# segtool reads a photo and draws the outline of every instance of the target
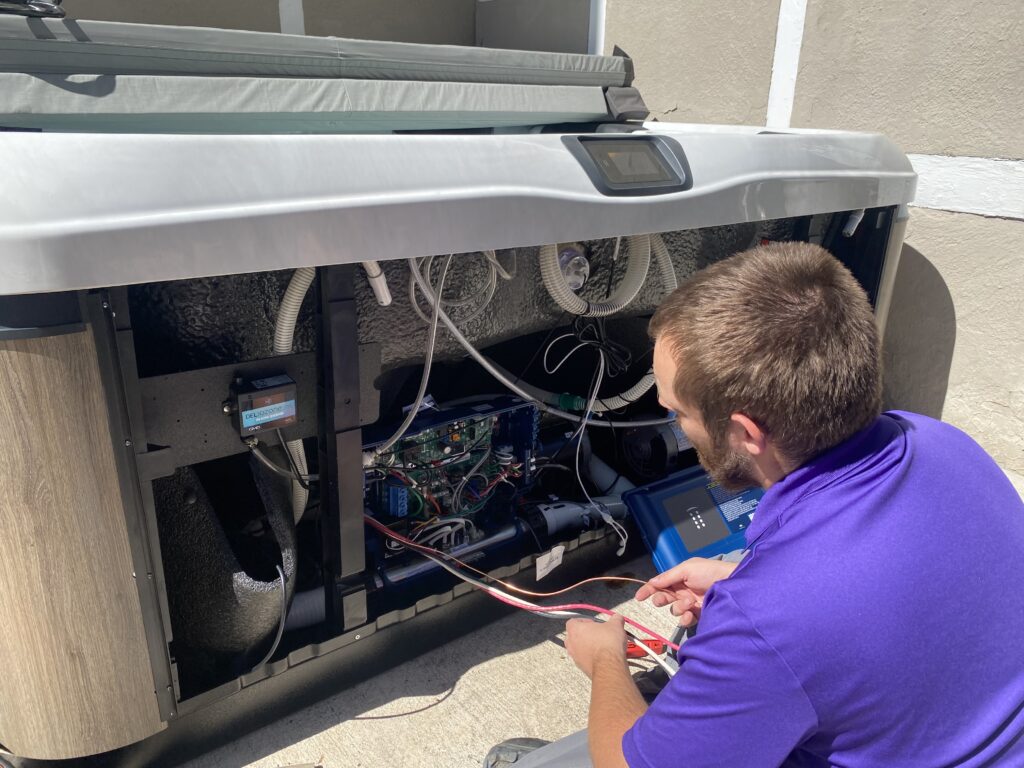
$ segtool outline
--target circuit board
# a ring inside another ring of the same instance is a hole
[[[510,507],[510,500],[530,483],[533,453],[539,416],[536,408],[515,398],[501,398],[497,402],[425,414],[415,421],[407,434],[392,449],[378,455],[373,466],[367,468],[364,499],[372,515],[398,532],[412,536],[419,542],[444,549],[460,546],[483,535],[487,520],[480,520],[485,510],[492,511],[495,506]],[[391,545],[388,552],[396,553],[402,548]]]

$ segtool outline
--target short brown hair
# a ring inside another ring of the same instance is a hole
[[[678,399],[699,409],[711,439],[721,444],[732,413],[743,413],[759,425],[785,457],[799,465],[869,425],[880,414],[881,388],[880,345],[872,309],[863,288],[843,265],[820,246],[799,242],[776,242],[756,247],[711,265],[686,281],[659,306],[648,327],[652,338],[667,341],[678,368],[673,386]]]

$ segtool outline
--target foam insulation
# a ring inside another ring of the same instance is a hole
[[[503,341],[570,323],[572,318],[561,310],[548,295],[540,275],[537,248],[517,248],[517,271],[515,279],[508,282],[499,280],[497,291],[486,312],[474,320],[459,324],[460,329],[476,346],[484,348]],[[392,261],[382,264],[395,300],[389,308],[378,306],[365,280],[360,279],[356,286],[360,342],[379,341],[382,345],[382,370],[422,362],[428,326],[414,313],[408,298],[409,271],[405,263]],[[793,220],[780,220],[669,233],[664,235],[680,281],[707,265],[756,244],[760,238],[786,239],[792,235]],[[617,263],[612,261],[615,239],[586,242],[590,253],[591,275],[580,294],[591,299],[605,296],[610,272],[614,271],[612,284],[615,288],[625,276],[626,243],[623,239]],[[453,262],[444,296],[458,298],[479,292],[485,284],[486,272],[482,267],[483,259],[477,254],[459,254]],[[621,317],[651,314],[665,294],[652,264],[645,286]],[[435,354],[437,360],[461,359],[466,353],[443,329],[439,334]],[[504,265],[511,265],[513,251],[500,251],[498,255]],[[452,310],[452,317],[458,322],[459,310]]]
[[[194,470],[184,467],[170,477],[156,480],[153,485],[172,625],[175,641],[200,651],[241,656],[264,653],[270,636],[281,622],[282,600],[288,601],[294,591],[296,566],[296,539],[288,497],[288,485],[252,461],[253,473],[280,556],[281,566],[286,578],[286,594],[282,595],[281,583],[277,577],[262,579],[248,572],[241,562],[241,554],[231,545],[239,537],[230,537]],[[254,510],[253,518],[261,517],[263,510]]]
[[[133,286],[129,291],[140,373],[144,377],[271,356],[275,317],[291,271],[278,271]],[[516,249],[516,277],[510,281],[500,281],[488,310],[475,319],[458,323],[467,337],[481,348],[567,323],[572,319],[560,310],[547,293],[540,276],[537,247]],[[357,272],[355,290],[358,309],[359,343],[380,343],[382,371],[422,361],[428,326],[414,313],[408,297],[409,272],[405,261],[383,261],[382,266],[395,301],[388,307],[379,306],[366,280]],[[778,220],[668,233],[664,235],[680,281],[707,265],[756,244],[760,238],[785,239],[792,235],[794,220]],[[595,299],[605,295],[611,274],[613,288],[625,275],[625,238],[617,261],[612,261],[615,239],[586,242],[590,255],[591,275],[581,294]],[[457,254],[446,281],[445,296],[451,298],[470,297],[484,290],[488,273],[480,254]],[[644,287],[623,316],[647,315],[653,311],[664,294],[653,266]],[[295,352],[315,350],[314,301],[312,289],[303,304],[296,330]],[[462,359],[464,352],[443,329],[437,337],[436,360]],[[503,264],[511,266],[513,250],[498,252]],[[466,314],[457,308],[450,313],[457,322]]]

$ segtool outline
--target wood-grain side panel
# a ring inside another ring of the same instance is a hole
[[[0,341],[0,613],[4,625],[0,633],[0,741],[17,755],[42,759],[62,759],[107,751],[142,739],[162,729],[148,655],[94,342],[89,332],[30,339]]]

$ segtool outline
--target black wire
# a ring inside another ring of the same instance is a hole
[[[556,320],[556,325],[550,329],[548,333],[542,342],[535,350],[533,354],[527,363],[513,381],[516,385],[528,371],[551,339],[558,330],[563,327],[562,323],[570,313],[567,311],[563,311]]]
[[[600,495],[605,496],[619,481],[622,477],[621,470],[617,469],[620,465],[619,457],[618,442],[615,432],[615,426],[610,426],[613,445],[614,459],[613,459],[616,469],[616,474],[611,484],[601,491]]]
[[[537,534],[532,525],[527,521],[523,519],[523,525],[528,529],[537,545],[538,553],[544,553],[544,548],[541,543]]]
[[[303,478],[286,444],[280,429],[276,429],[275,433],[286,456],[294,478],[304,490],[308,491],[310,489],[309,485]]]
[[[609,270],[608,281],[605,294],[607,299],[611,295],[618,263],[618,258],[613,258],[612,261],[611,267]],[[615,250],[613,247],[613,257],[615,256]],[[617,243],[622,244],[620,239]]]
[[[279,574],[281,586],[281,614],[276,635],[272,645],[269,651],[259,663],[252,668],[254,670],[259,668],[268,663],[277,650],[282,638],[287,617],[288,602],[287,598],[286,579],[281,566],[275,566]]]
[[[609,378],[613,378],[629,370],[633,363],[633,353],[628,347],[608,337],[605,318],[578,317],[573,321],[573,332],[577,340],[582,343],[597,347],[604,353],[606,364],[606,374]]]

